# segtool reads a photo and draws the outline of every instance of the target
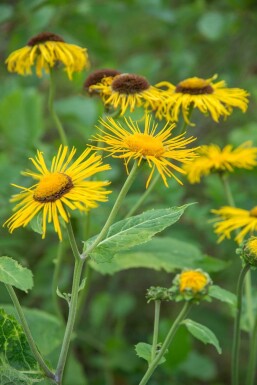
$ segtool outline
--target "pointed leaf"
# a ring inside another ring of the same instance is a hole
[[[43,383],[41,381],[45,378],[41,377],[42,378],[35,377],[35,371],[30,372],[26,370],[26,374],[22,371],[20,371],[9,365],[4,359],[4,357],[0,357],[0,384],[3,385],[31,385],[41,383]]]
[[[190,268],[200,268],[204,264],[207,272],[217,271],[218,267],[223,270],[226,264],[220,264],[222,261],[212,258],[212,264],[205,263],[206,258],[208,262],[210,257],[204,256],[200,249],[194,245],[173,238],[163,237],[156,237],[145,244],[134,247],[130,251],[118,252],[116,253],[111,261],[99,263],[95,261],[91,260],[89,262],[92,268],[103,274],[113,274],[126,269],[135,268],[150,268],[158,271],[162,269],[168,272],[172,272],[177,269]]]
[[[91,257],[98,262],[110,261],[113,258],[114,254],[123,250],[127,250],[137,245],[148,242],[153,236],[178,221],[184,211],[189,205],[184,205],[184,206],[165,209],[153,210],[147,211],[139,215],[125,219],[111,226],[105,239],[101,242],[98,245],[90,254]],[[95,238],[94,238],[85,243],[85,251],[95,239]]]
[[[33,277],[32,272],[28,269],[21,266],[18,262],[7,256],[2,256],[4,257],[0,257],[0,281],[6,284],[11,285],[26,292],[33,287]]]
[[[145,343],[141,342],[136,345],[135,344],[135,349],[137,354],[139,357],[145,359],[149,364],[151,361],[151,353],[152,345]],[[163,356],[159,363],[160,364],[164,363],[166,360]]]
[[[188,331],[196,338],[201,341],[205,344],[211,344],[215,347],[219,354],[223,353],[222,352],[219,342],[217,338],[213,332],[208,328],[205,326],[190,319],[186,319],[181,323],[183,324],[187,327]]]

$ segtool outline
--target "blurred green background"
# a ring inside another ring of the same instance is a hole
[[[227,120],[216,123],[194,111],[193,120],[197,125],[187,130],[198,139],[198,144],[216,143],[222,145],[229,143],[238,145],[249,139],[257,146],[256,102],[257,98],[257,5],[255,0],[204,1],[136,0],[106,1],[24,0],[24,1],[0,1],[0,29],[1,33],[0,62],[0,176],[0,213],[3,223],[11,214],[10,195],[17,192],[9,183],[24,184],[28,183],[19,172],[30,166],[28,159],[39,148],[51,157],[59,144],[59,139],[47,108],[48,76],[39,79],[35,76],[23,77],[7,72],[4,61],[11,52],[25,45],[30,38],[43,31],[59,34],[69,43],[77,44],[88,49],[91,65],[90,71],[75,75],[73,81],[69,81],[63,71],[56,71],[56,109],[63,122],[71,145],[83,150],[103,110],[102,102],[87,96],[82,88],[87,74],[95,69],[112,68],[145,76],[153,84],[165,80],[175,83],[192,76],[208,78],[216,73],[232,87],[244,88],[251,93],[249,108],[245,115],[236,110]],[[153,317],[153,304],[146,305],[145,292],[150,285],[170,286],[173,275],[148,269],[129,269],[111,276],[91,272],[91,283],[77,330],[70,366],[77,376],[67,374],[66,385],[85,385],[89,377],[91,385],[124,385],[137,384],[147,366],[135,355],[134,345],[140,341],[150,342]],[[234,256],[235,244],[231,240],[218,245],[210,223],[210,209],[227,204],[218,177],[214,175],[197,185],[190,186],[184,179],[184,188],[172,181],[170,190],[161,185],[156,188],[142,209],[178,205],[190,202],[199,202],[189,209],[178,224],[165,232],[165,235],[188,241],[201,248],[203,252],[229,262],[226,269],[212,274],[213,280],[231,291],[235,290],[235,278],[238,274],[240,263]],[[229,381],[232,323],[230,311],[223,305],[212,303],[197,307],[192,317],[211,328],[222,342],[223,354],[219,357],[213,348],[197,344],[182,327],[166,360],[149,384],[227,385]],[[53,272],[57,246],[55,234],[50,232],[44,241],[30,228],[17,230],[13,235],[1,228],[0,246],[1,254],[11,256],[32,269],[35,276],[35,287],[31,294],[20,297],[24,306],[41,309],[54,314],[49,279]],[[238,172],[231,176],[231,183],[237,206],[244,208],[256,207],[256,172]],[[69,291],[72,261],[68,247],[64,245],[64,258],[59,286],[64,291]],[[90,230],[91,235],[95,234],[103,223],[116,196],[112,194],[110,201],[94,211],[94,220]],[[114,190],[126,176],[122,163],[111,161],[113,168],[108,177],[113,183]],[[178,309],[176,305],[164,304],[161,336],[165,333]],[[124,206],[124,213],[138,199],[144,190],[145,181],[138,180]],[[85,228],[79,226],[81,218],[78,213],[74,220],[78,242],[84,239]],[[5,292],[1,292],[1,301],[6,303],[10,301]],[[65,304],[61,302],[63,313],[67,312]]]

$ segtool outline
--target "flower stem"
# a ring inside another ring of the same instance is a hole
[[[254,381],[256,373],[255,367],[256,369],[257,353],[257,317],[256,315],[253,331],[251,338],[250,351],[250,356],[248,369],[247,376],[246,385],[254,385]]]
[[[151,362],[155,359],[158,341],[159,324],[160,312],[161,301],[160,300],[156,300],[155,303],[155,309],[154,324],[153,339],[151,355]]]
[[[237,304],[236,315],[234,325],[233,343],[232,350],[232,354],[231,377],[232,385],[238,385],[239,367],[239,355],[240,335],[241,333],[240,328],[240,324],[242,308],[242,302],[243,286],[245,277],[250,268],[250,264],[246,264],[241,270],[238,280],[237,287]]]
[[[63,242],[59,242],[56,259],[55,258],[54,265],[54,270],[52,288],[52,298],[55,308],[55,310],[57,314],[61,321],[63,321],[63,315],[60,308],[58,298],[56,291],[58,286],[58,282],[60,274],[62,263],[63,256],[64,252],[64,246]]]
[[[75,239],[70,221],[66,225],[69,239],[74,256],[75,260],[75,264],[73,276],[73,281],[72,286],[71,297],[69,305],[69,313],[65,332],[60,354],[57,366],[55,375],[55,379],[58,385],[62,385],[63,374],[66,362],[71,339],[76,317],[78,301],[79,288],[80,286],[82,272],[85,259],[81,258],[79,253]]]
[[[108,218],[107,219],[101,231],[95,240],[83,254],[83,258],[84,257],[93,251],[93,250],[105,237],[110,227],[114,221],[122,203],[128,192],[136,176],[138,169],[138,167],[137,162],[135,162],[120,192]]]
[[[252,292],[251,275],[251,271],[248,271],[250,272],[246,275],[245,288],[246,302],[247,316],[249,324],[250,333],[250,335],[253,328],[254,322],[253,306],[252,299]],[[235,207],[235,203],[232,192],[230,186],[228,177],[225,173],[221,173],[220,176],[221,180],[223,184],[225,195],[227,199],[228,204],[233,207]]]
[[[55,113],[54,104],[55,87],[54,83],[53,74],[51,70],[50,69],[50,73],[49,80],[50,80],[49,91],[48,105],[49,111],[56,125],[56,127],[60,136],[61,141],[64,146],[68,145],[68,140],[61,122],[56,112]]]
[[[125,218],[131,217],[142,204],[146,199],[152,191],[157,183],[160,177],[160,175],[158,172],[150,185],[141,196],[140,199],[137,200],[137,202],[131,209],[128,213]]]
[[[166,351],[170,344],[180,325],[189,312],[192,305],[191,301],[187,301],[184,305],[181,311],[171,327],[165,339],[159,352],[149,366],[148,369],[139,384],[140,385],[144,385],[148,382],[159,363],[162,358],[166,352]]]
[[[53,379],[55,378],[54,374],[49,368],[45,362],[38,349],[32,335],[27,322],[21,306],[19,302],[18,298],[12,286],[6,284],[5,286],[10,296],[14,306],[19,316],[23,330],[26,336],[29,345],[31,350],[33,353],[35,358],[39,364],[41,368],[47,377]]]

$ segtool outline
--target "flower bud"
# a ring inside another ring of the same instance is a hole
[[[172,290],[175,296],[176,301],[187,300],[193,300],[197,302],[203,299],[209,299],[208,295],[208,291],[209,287],[212,283],[212,281],[208,274],[200,269],[191,270],[189,269],[184,269],[181,273],[176,275],[173,281]]]
[[[157,286],[157,287],[152,286],[148,289],[147,290],[146,297],[148,301],[147,301],[148,303],[153,300],[154,301],[158,301],[156,300],[163,301],[169,301],[173,300],[173,294],[170,288],[166,288]]]
[[[243,261],[243,264],[248,264],[252,266],[252,267],[256,267],[257,265],[257,237],[253,236],[243,242],[237,250],[237,255],[238,253]]]

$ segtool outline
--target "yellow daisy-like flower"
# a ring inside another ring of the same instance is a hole
[[[204,114],[209,113],[214,121],[218,122],[221,116],[227,117],[232,113],[234,106],[245,112],[247,108],[249,94],[245,90],[237,88],[227,88],[225,81],[213,82],[217,77],[217,75],[215,75],[208,79],[204,79],[196,77],[186,79],[175,85],[165,81],[157,84],[156,87],[166,88],[164,92],[166,102],[164,107],[160,106],[156,114],[161,116],[164,114],[168,120],[174,121],[178,121],[180,110],[187,125],[190,124],[188,115],[191,108],[197,108]]]
[[[121,74],[113,77],[111,84],[108,78],[104,79],[99,83],[88,88],[91,91],[98,92],[102,98],[105,105],[111,106],[115,109],[120,108],[120,114],[124,115],[127,110],[133,112],[135,108],[143,106],[146,109],[150,109],[154,110],[158,108],[163,101],[162,96],[162,91],[155,87],[150,85],[146,78],[133,74]]]
[[[11,201],[18,202],[14,209],[16,211],[5,223],[11,233],[17,228],[22,226],[24,227],[40,212],[42,212],[42,238],[45,238],[47,222],[53,222],[54,228],[58,235],[60,240],[62,240],[62,232],[60,224],[60,216],[65,222],[69,222],[69,214],[67,209],[85,211],[97,207],[97,202],[103,202],[107,200],[107,194],[111,193],[102,188],[110,183],[103,181],[91,181],[86,179],[97,173],[110,169],[110,165],[103,165],[101,156],[94,153],[90,154],[92,149],[86,149],[76,160],[72,162],[74,156],[77,150],[73,147],[69,153],[68,148],[61,145],[56,156],[53,157],[50,170],[46,165],[42,151],[38,151],[36,158],[30,158],[36,170],[32,171],[28,170],[22,174],[37,180],[36,184],[29,188],[13,185],[23,191],[13,196]]]
[[[200,146],[197,152],[198,152],[199,157],[189,164],[191,165],[185,165],[184,168],[187,173],[188,178],[190,183],[194,184],[200,182],[201,177],[217,172],[233,172],[235,168],[251,169],[257,165],[256,157],[257,155],[257,147],[250,147],[252,142],[246,142],[238,147],[233,149],[232,145],[227,145],[222,149],[217,145],[213,144]]]
[[[113,118],[109,117],[105,120],[99,120],[103,128],[98,127],[101,133],[96,136],[92,139],[106,144],[101,150],[109,152],[112,157],[124,159],[126,168],[131,160],[137,160],[139,166],[144,159],[150,168],[151,172],[146,184],[147,189],[156,168],[163,180],[164,183],[168,188],[167,177],[173,177],[181,184],[183,183],[175,176],[174,171],[185,174],[185,171],[178,165],[179,163],[186,164],[196,157],[195,148],[189,149],[185,147],[196,139],[193,137],[185,138],[183,134],[171,138],[171,132],[174,126],[168,123],[158,132],[158,124],[152,122],[150,116],[146,114],[143,133],[140,129],[137,122],[133,122],[131,118],[124,119],[125,127],[120,122],[116,122]]]
[[[187,270],[181,273],[179,277],[179,284],[180,282],[179,289],[181,293],[182,293],[189,290],[195,293],[201,292],[206,286],[209,282],[208,277],[206,274],[199,269],[200,270]]]
[[[241,243],[246,235],[249,233],[251,234],[257,230],[257,206],[256,206],[250,210],[246,210],[234,207],[228,206],[224,206],[217,210],[212,210],[212,213],[216,214],[219,218],[215,219],[214,229],[215,233],[219,236],[218,242],[220,242],[226,238],[231,238],[231,233],[232,231],[241,229],[236,236],[235,239],[236,242]]]
[[[66,43],[60,36],[52,33],[45,32],[39,34],[31,39],[26,46],[11,53],[6,60],[8,71],[12,72],[16,72],[21,75],[30,75],[32,72],[31,68],[35,66],[36,74],[39,77],[43,76],[42,75],[43,68],[47,74],[53,66],[59,62],[62,62],[68,75],[69,79],[71,79],[74,72],[79,72],[88,67],[89,65],[88,57],[86,48],[82,48],[76,45]]]

